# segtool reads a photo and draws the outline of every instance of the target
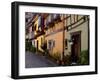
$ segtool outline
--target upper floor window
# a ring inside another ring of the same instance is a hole
[[[40,15],[38,18],[38,30],[40,30],[41,32],[42,28],[41,25],[42,27],[42,17]]]
[[[32,31],[34,31],[34,22],[32,22]]]
[[[41,46],[43,43],[43,38],[41,36]]]
[[[40,15],[38,18],[38,26],[41,26],[41,21],[42,19]]]
[[[57,18],[57,14],[55,14],[53,16],[55,20]]]
[[[48,43],[48,49],[53,49],[51,48],[55,47],[55,41],[53,40],[49,40]]]
[[[32,26],[32,31],[34,31],[34,26]]]
[[[60,18],[61,14],[54,14],[53,17],[55,19]]]
[[[26,18],[25,21],[28,22],[28,18]]]
[[[48,16],[45,21],[45,25],[47,28],[48,25],[51,21],[51,15],[48,15]]]
[[[74,17],[76,16],[72,15],[71,16],[71,21],[70,19],[71,23],[72,25],[74,22]]]
[[[52,15],[51,13],[48,17],[48,22],[51,22],[52,20]]]
[[[34,26],[34,30],[36,30],[36,25],[37,27],[36,23]]]
[[[65,39],[65,46],[66,48],[68,44],[67,43],[67,39]]]

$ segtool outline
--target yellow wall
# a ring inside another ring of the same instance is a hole
[[[44,41],[44,36],[42,35],[38,37],[37,38],[36,40],[35,38],[35,42],[36,44],[35,44],[37,48],[37,41],[38,39],[38,48],[40,51],[44,51],[41,49],[41,37]],[[36,31],[34,32],[36,36],[37,32],[36,32],[38,29],[38,18],[35,22],[36,27]]]
[[[38,48],[40,51],[44,51],[41,49],[41,37],[44,41],[44,36],[42,35],[37,38],[38,42]]]
[[[34,31],[35,35],[38,33],[36,32],[38,29],[38,19],[36,20],[34,25],[36,25],[36,31]]]
[[[75,28],[74,28],[71,30],[67,32],[65,32],[65,38],[69,40],[71,39],[71,33],[72,33],[76,32],[81,31],[81,51],[88,50],[88,26],[89,22],[87,21],[85,22],[84,23],[80,25]],[[66,56],[67,55],[71,53],[71,46],[68,41],[68,47],[67,45],[68,49],[66,50],[65,51]],[[81,24],[79,23],[85,21],[83,20],[82,20],[79,22],[78,21],[76,25],[79,24]],[[82,16],[79,16],[80,19]]]
[[[60,22],[56,24],[55,23],[54,27],[50,28],[46,31],[46,35],[54,32],[55,32],[57,33],[55,33],[45,37],[45,40],[47,40],[47,49],[48,47],[48,41],[50,40],[54,40],[55,41],[55,45],[51,51],[48,51],[52,54],[56,53],[59,54],[57,53],[61,54],[58,56],[62,56],[63,50],[63,30],[59,32],[57,32],[56,31],[60,29],[63,29],[63,24],[64,26],[63,22]]]
[[[58,32],[58,33],[52,35],[45,38],[47,41],[47,42],[50,40],[54,40],[55,41],[55,45],[52,51],[54,53],[58,52],[61,53],[62,53],[63,45],[63,35],[62,37],[63,33],[62,32]],[[48,47],[48,42],[47,44]]]

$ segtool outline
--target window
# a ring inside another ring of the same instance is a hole
[[[26,17],[26,22],[28,22],[28,19]]]
[[[38,18],[38,30],[41,31],[42,29],[42,17],[40,15]]]
[[[62,17],[62,14],[53,14],[53,19],[51,20],[56,19]]]
[[[65,47],[67,47],[67,39],[65,39]]]
[[[42,31],[41,27],[39,27],[38,30],[41,31]]]
[[[34,30],[36,30],[36,23],[34,26]]]
[[[53,47],[55,47],[55,41],[53,41]]]
[[[45,27],[49,26],[48,25],[48,19],[46,19],[45,22]]]
[[[48,43],[48,49],[51,49],[51,40],[49,40]]]
[[[88,16],[86,15],[84,16],[83,17],[83,18],[85,22],[88,18]]]
[[[55,41],[53,40],[49,40],[48,43],[48,48],[51,49],[55,47]]]
[[[51,21],[51,16],[50,15],[46,18],[45,23],[45,27],[49,27],[48,26]]]
[[[48,21],[50,24],[51,20],[51,13],[48,17]]]
[[[55,20],[57,18],[57,14],[55,14],[53,16]]]
[[[32,26],[32,31],[34,31],[34,26]]]
[[[75,23],[74,22],[74,17],[76,16],[72,15],[71,16],[71,24]]]
[[[32,22],[32,31],[34,31],[34,22]]]
[[[41,46],[43,43],[43,38],[41,36]]]
[[[38,26],[41,26],[41,16],[39,16],[38,19]]]
[[[48,22],[49,24],[48,17],[50,16],[47,16],[44,21],[45,27],[48,27]]]

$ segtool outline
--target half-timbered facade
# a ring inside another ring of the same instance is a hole
[[[88,51],[89,49],[88,50],[89,46],[89,41],[88,43],[89,39],[89,16],[87,15],[78,15],[73,14],[69,15],[66,21],[67,23],[66,22],[65,33],[65,51],[64,49],[65,53],[64,51],[65,55],[68,54],[72,55],[71,56],[72,62],[76,62],[80,59],[79,58],[82,51]]]
[[[82,51],[86,50],[88,51],[89,46],[88,42],[89,38],[89,17],[88,15],[72,14],[60,14],[44,13],[39,13],[34,15],[31,21],[31,23],[29,23],[27,28],[28,32],[26,35],[26,38],[30,39],[32,43],[32,45],[34,45],[35,46],[37,50],[39,50],[43,52],[44,51],[41,47],[44,43],[45,41],[47,45],[47,50],[49,51],[48,54],[50,54],[52,56],[54,54],[60,54],[57,56],[60,56],[60,60],[63,60],[65,56],[70,55],[68,56],[72,56],[71,57],[72,62],[77,62],[77,61],[79,58]]]

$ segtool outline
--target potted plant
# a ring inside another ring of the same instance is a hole
[[[78,62],[78,64],[83,64],[81,65],[89,64],[89,54],[88,50],[85,50],[81,52]]]

